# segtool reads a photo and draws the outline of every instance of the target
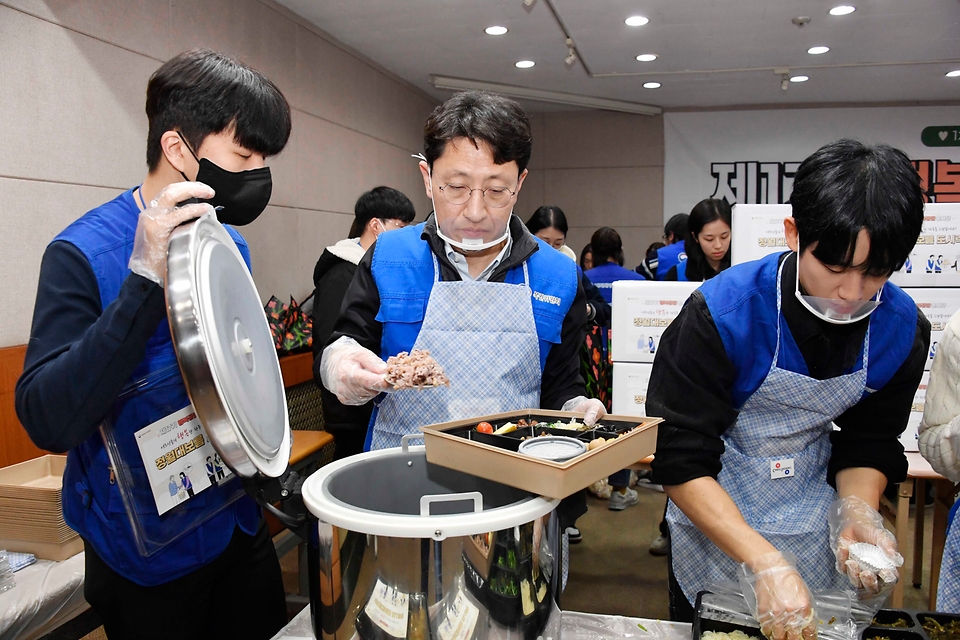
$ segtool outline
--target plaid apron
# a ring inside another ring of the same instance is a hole
[[[371,440],[371,450],[400,446],[401,436],[417,432],[420,426],[500,412],[539,407],[541,380],[539,341],[533,313],[527,263],[523,263],[524,285],[486,282],[440,281],[438,260],[433,255],[434,281],[422,326],[413,348],[428,349],[450,379],[451,386],[427,390],[402,390],[388,393],[379,406]]]
[[[831,452],[829,437],[833,420],[859,401],[866,388],[870,330],[866,331],[861,367],[858,371],[822,381],[777,367],[778,356],[781,348],[781,265],[777,278],[777,346],[769,372],[763,383],[745,402],[734,425],[722,437],[725,447],[718,481],[735,502],[747,523],[780,551],[788,551],[796,555],[799,572],[811,590],[846,587],[846,578],[835,570],[835,557],[830,547],[827,517],[828,507],[836,498],[836,492],[825,480]],[[673,571],[684,594],[691,604],[709,581],[737,580],[737,564],[718,548],[671,502],[667,514],[671,534]],[[793,458],[793,471],[789,476],[772,479],[774,464]],[[792,340],[782,348],[798,349]]]
[[[938,584],[936,610],[940,612],[951,613],[960,613],[960,572],[960,523],[957,519],[956,514],[958,501],[951,510],[951,517],[941,563],[940,579]],[[923,499],[923,496],[918,496],[918,499]]]

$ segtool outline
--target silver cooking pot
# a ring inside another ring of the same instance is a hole
[[[370,640],[481,640],[504,638],[558,637],[559,610],[556,604],[560,532],[554,510],[560,501],[539,497],[514,488],[427,463],[424,447],[408,447],[405,437],[403,447],[359,454],[323,467],[308,478],[302,488],[303,500],[317,522],[311,526],[308,555],[311,613],[316,637]]]

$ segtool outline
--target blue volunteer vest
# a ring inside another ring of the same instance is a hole
[[[744,263],[728,269],[702,284],[699,289],[704,297],[727,353],[735,367],[736,378],[732,391],[733,406],[739,410],[747,399],[758,389],[770,370],[777,343],[777,271],[781,254],[772,254],[760,260]],[[870,316],[869,368],[864,396],[886,385],[907,358],[915,341],[918,311],[915,302],[895,284],[888,282],[883,287],[882,303]],[[778,367],[803,375],[810,375],[801,353],[789,330],[785,319],[781,319],[782,342],[778,357]],[[784,287],[783,296],[793,295],[793,287]],[[861,353],[850,372],[860,367],[863,346]]]
[[[431,247],[421,236],[425,223],[380,235],[376,243],[371,268],[380,296],[380,309],[375,319],[383,325],[381,356],[385,361],[391,355],[412,349],[421,327],[434,280],[434,268]],[[576,263],[557,251],[547,251],[548,245],[536,238],[540,248],[527,259],[534,317],[540,348],[540,366],[542,372],[552,345],[561,343],[562,324],[576,296],[578,283]],[[522,265],[517,265],[506,273],[504,283],[522,285],[525,278]]]
[[[686,268],[688,264],[688,260],[683,260],[676,265],[677,271],[677,281],[688,281],[686,274]]]
[[[244,497],[171,544],[146,558],[140,555],[119,489],[111,480],[110,462],[99,432],[68,453],[63,485],[62,502],[66,522],[88,542],[112,569],[132,581],[145,586],[161,584],[187,574],[217,557],[227,546],[237,525],[249,535],[255,533],[259,515],[253,499]],[[107,203],[87,213],[58,235],[54,240],[68,242],[81,251],[90,264],[98,284],[102,306],[105,310],[118,296],[123,283],[130,273],[127,267],[132,250],[139,211],[130,189]],[[157,415],[157,408],[177,404],[183,408],[189,401],[179,371],[167,320],[163,319],[147,344],[144,357],[129,381],[148,380],[139,393],[123,404],[115,431],[129,435],[164,415]],[[138,500],[141,517],[147,524],[160,522],[148,486]],[[183,505],[192,508],[210,506],[223,496],[212,486]],[[248,245],[234,229],[226,227],[236,243],[249,269],[250,261]],[[124,418],[137,416],[133,424],[124,424]]]
[[[658,260],[656,279],[660,281],[665,280],[666,274],[672,266],[681,264],[686,261],[685,244],[681,239],[681,241],[668,245],[657,250]]]

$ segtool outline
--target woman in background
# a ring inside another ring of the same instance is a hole
[[[708,198],[701,201],[692,209],[688,221],[689,232],[685,242],[685,252],[688,258],[669,269],[664,279],[668,281],[683,281],[700,282],[708,280],[730,266],[731,207],[725,199]]]
[[[600,227],[592,236],[590,245],[592,249],[594,267],[584,273],[599,288],[604,298],[608,303],[612,302],[612,285],[614,281],[633,280],[646,280],[643,276],[623,267],[624,257],[621,238],[617,231],[609,227]]]

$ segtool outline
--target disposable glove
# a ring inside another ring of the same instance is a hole
[[[386,363],[371,351],[361,346],[353,339],[342,335],[338,340],[324,349],[321,358],[320,371],[322,384],[336,396],[341,403],[355,406],[364,404],[382,392],[392,389],[390,384],[385,381]]]
[[[167,186],[160,193],[139,215],[137,227],[135,231],[134,244],[128,266],[131,271],[163,286],[166,275],[166,263],[169,238],[173,230],[181,224],[214,210],[209,204],[193,204],[177,207],[178,203],[193,197],[204,199],[213,198],[214,190],[205,184],[194,182],[179,182]]]
[[[816,620],[811,593],[797,570],[792,556],[775,551],[766,554],[752,561],[742,563],[740,569],[740,582],[744,597],[754,616],[760,624],[761,632],[771,640],[815,640],[817,633]]]
[[[561,409],[563,411],[579,413],[584,413],[583,423],[587,425],[593,425],[607,413],[602,402],[596,399],[589,399],[584,396],[578,396],[565,402]]]
[[[866,566],[862,566],[854,559],[850,557],[849,546],[859,542],[877,545],[893,566],[898,567],[903,564],[903,558],[898,552],[896,539],[893,534],[884,528],[882,516],[861,498],[854,496],[847,496],[831,504],[828,519],[830,530],[830,543],[836,557],[836,568],[839,573],[847,575],[852,585],[861,592],[857,594],[862,598],[884,593],[893,588],[899,578],[896,568],[884,568],[878,571]]]

